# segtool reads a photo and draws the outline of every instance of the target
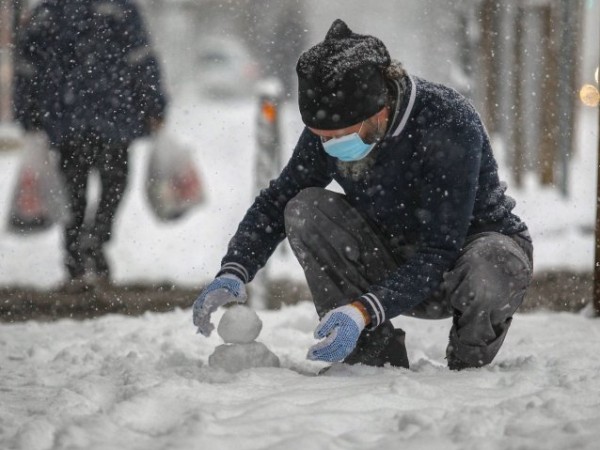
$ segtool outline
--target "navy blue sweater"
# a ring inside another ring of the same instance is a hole
[[[440,285],[443,273],[452,267],[467,237],[480,232],[494,231],[509,235],[525,231],[527,226],[511,212],[515,204],[514,200],[504,194],[506,187],[499,181],[497,167],[486,131],[476,111],[466,98],[450,88],[414,77],[406,77],[403,81],[405,88],[396,105],[396,113],[386,136],[374,150],[376,159],[366,175],[358,180],[346,177],[339,170],[336,160],[325,153],[320,138],[306,129],[302,133],[291,158],[279,177],[261,192],[242,220],[223,260],[221,272],[235,273],[248,282],[266,262],[278,244],[285,237],[284,209],[288,201],[305,188],[313,186],[324,187],[335,179],[343,189],[349,202],[379,230],[386,241],[392,243],[392,249],[403,249],[397,258],[404,262],[388,277],[373,285],[360,299],[369,312],[375,327],[385,320],[409,310],[428,297]]]

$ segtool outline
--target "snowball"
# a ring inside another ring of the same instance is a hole
[[[219,368],[231,373],[235,373],[246,369],[262,367],[279,367],[280,363],[279,358],[262,343],[255,342],[243,344],[224,344],[216,347],[212,355],[209,356],[209,366],[215,368]]]
[[[262,322],[254,310],[244,305],[236,305],[226,310],[219,323],[217,330],[220,337],[227,343],[243,344],[253,342],[258,336],[262,328]]]

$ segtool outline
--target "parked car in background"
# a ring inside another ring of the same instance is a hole
[[[197,81],[202,95],[210,98],[219,99],[242,97],[252,95],[254,87],[260,76],[260,72],[258,64],[242,41],[229,37],[211,37],[200,40],[197,51],[196,64]]]

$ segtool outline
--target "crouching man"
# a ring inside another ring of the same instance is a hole
[[[487,134],[479,116],[469,101],[452,89],[408,74],[399,63],[392,61],[384,44],[374,36],[356,34],[341,20],[334,21],[324,40],[301,55],[296,67],[299,83],[299,108],[305,128],[285,169],[253,202],[232,239],[215,280],[204,289],[193,306],[193,322],[205,336],[211,333],[210,314],[225,303],[246,301],[245,286],[264,265],[280,241],[287,237],[306,275],[320,321],[314,335],[321,340],[308,351],[309,359],[357,364],[409,367],[402,330],[394,327],[389,320],[400,315],[429,319],[453,318],[446,355],[450,370],[489,365],[501,347],[515,312],[521,304],[532,275],[532,243],[526,225],[512,211],[516,202],[505,194]],[[324,189],[334,180],[343,188],[343,194]]]

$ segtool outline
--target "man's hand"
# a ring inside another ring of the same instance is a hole
[[[234,275],[226,274],[218,277],[209,284],[201,293],[194,303],[193,308],[193,322],[198,328],[198,332],[208,337],[214,328],[214,326],[210,321],[211,314],[220,307],[231,302],[246,303],[247,297],[244,282]]]
[[[324,340],[312,346],[308,353],[307,358],[313,360],[319,360],[332,362],[341,361],[347,357],[355,347],[362,331],[366,325],[364,314],[358,307],[350,304],[335,309],[327,313],[322,319],[314,332],[315,338]]]

